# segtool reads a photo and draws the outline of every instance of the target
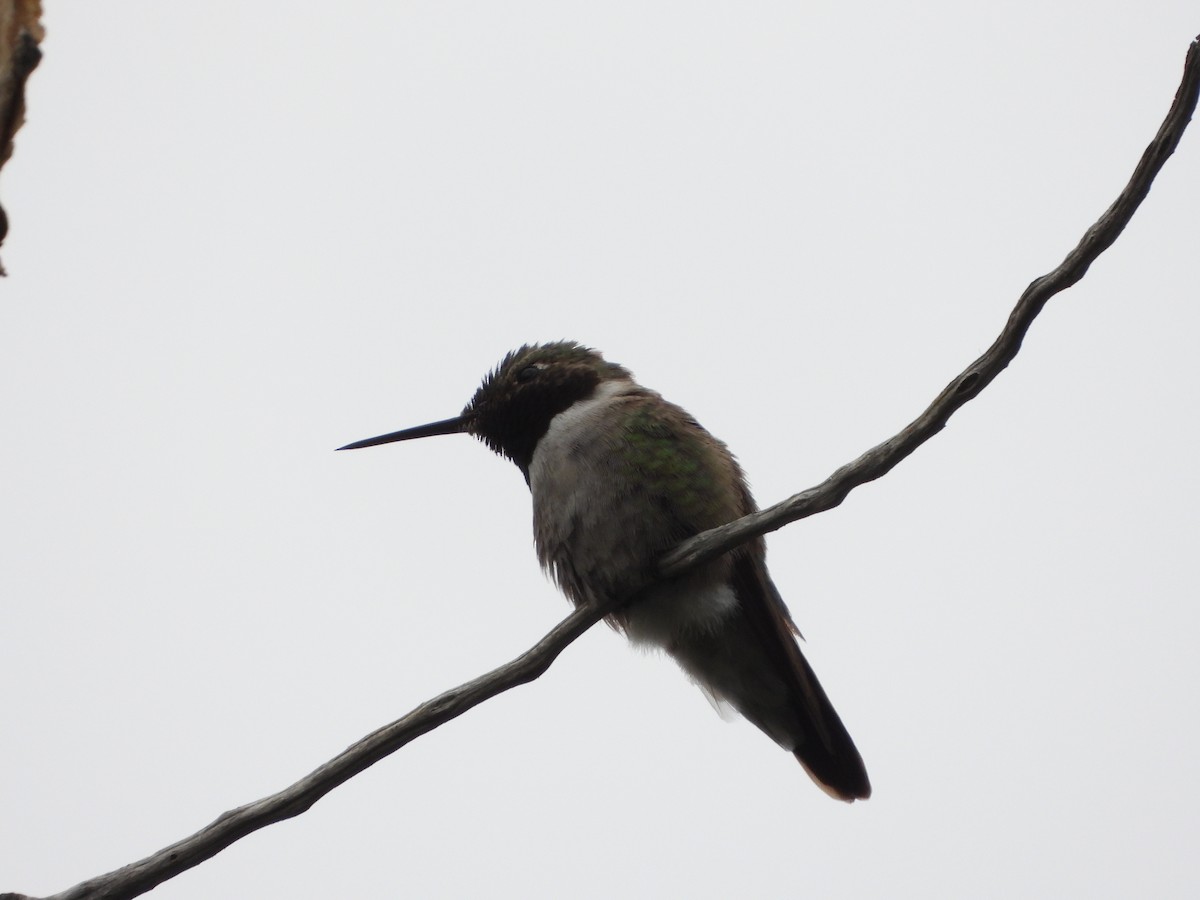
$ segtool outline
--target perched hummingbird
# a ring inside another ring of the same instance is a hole
[[[576,606],[630,595],[653,579],[657,560],[685,539],[753,512],[756,507],[740,467],[729,451],[684,410],[634,381],[631,371],[572,341],[523,346],[505,356],[457,417],[352,443],[340,449],[353,449],[409,439],[464,431],[518,465],[532,493],[535,545],[540,562]],[[863,760],[796,642],[799,632],[766,569],[764,541],[757,539],[674,579],[656,584],[608,619],[634,642],[662,647],[718,706],[731,706],[796,757],[815,782],[832,797],[850,802],[870,797],[871,789]]]

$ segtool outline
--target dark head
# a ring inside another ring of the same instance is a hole
[[[467,431],[480,439],[494,451],[510,459],[526,473],[537,443],[546,432],[553,417],[578,401],[590,397],[602,381],[632,376],[621,366],[605,361],[599,353],[573,342],[557,342],[540,345],[526,345],[510,353],[484,380],[463,412]]]
[[[486,377],[460,416],[356,442],[338,449],[353,449],[396,441],[442,434],[466,432],[480,439],[494,451],[512,460],[526,475],[537,443],[546,432],[553,417],[578,401],[590,397],[602,381],[632,378],[630,371],[616,364],[607,362],[598,352],[569,341],[527,345],[507,354],[498,366]]]

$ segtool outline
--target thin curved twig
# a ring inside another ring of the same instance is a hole
[[[1200,36],[1189,47],[1181,83],[1166,119],[1140,160],[1128,185],[1058,268],[1032,282],[1020,298],[999,337],[987,351],[950,382],[927,409],[904,430],[833,473],[826,481],[763,511],[692,538],[666,556],[660,566],[660,577],[675,576],[748,540],[789,523],[839,505],[852,488],[881,477],[939,431],[957,409],[981,392],[1014,359],[1032,322],[1050,298],[1082,279],[1091,263],[1115,241],[1149,191],[1152,182],[1177,145],[1195,109],[1200,88]],[[80,884],[45,900],[123,900],[134,897],[210,857],[255,830],[302,813],[327,793],[412,740],[498,694],[539,677],[568,645],[622,603],[576,610],[525,654],[489,673],[426,702],[401,719],[374,732],[285,790],[222,815],[207,827],[145,859]],[[33,900],[21,894],[0,894],[0,900]]]
[[[45,900],[123,900],[143,894],[159,884],[213,856],[241,838],[263,827],[301,814],[329,792],[413,740],[500,693],[540,677],[566,647],[618,605],[614,603],[607,608],[577,609],[523,655],[469,682],[452,689],[420,705],[404,717],[373,732],[286,789],[223,814],[208,826],[144,859],[75,886]],[[0,900],[22,900],[21,895],[0,894]]]
[[[853,488],[881,477],[945,427],[953,412],[978,395],[1014,359],[1031,324],[1052,297],[1081,280],[1094,260],[1115,241],[1149,192],[1153,180],[1177,146],[1193,114],[1200,91],[1200,35],[1189,46],[1182,79],[1171,108],[1123,191],[1056,269],[1030,283],[1018,302],[999,336],[987,351],[954,378],[919,417],[896,435],[875,446],[819,484],[769,508],[689,539],[661,560],[659,572],[662,577],[675,576],[700,563],[713,558],[753,538],[839,505]]]

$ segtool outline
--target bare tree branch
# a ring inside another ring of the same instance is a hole
[[[11,157],[13,150],[13,138],[23,122],[25,109],[24,94],[25,83],[41,58],[39,44],[45,33],[40,23],[41,9],[40,0],[0,0],[0,168]],[[8,230],[7,216],[0,205],[0,245],[4,240]],[[0,277],[6,273],[0,263]]]
[[[1193,114],[1200,91],[1200,35],[1189,46],[1182,79],[1172,105],[1155,138],[1147,147],[1124,190],[1056,269],[1032,281],[1018,301],[1000,335],[986,352],[955,377],[919,417],[896,435],[868,450],[854,461],[838,469],[822,483],[769,508],[689,539],[662,560],[659,573],[664,577],[675,576],[750,539],[839,505],[853,488],[881,477],[945,427],[952,414],[982,391],[1014,359],[1031,324],[1050,298],[1080,281],[1096,258],[1115,241],[1149,192],[1153,180],[1177,146]]]
[[[526,653],[484,675],[427,701],[404,717],[370,734],[285,790],[227,812],[206,827],[144,859],[75,886],[46,900],[115,900],[139,896],[164,881],[208,859],[241,838],[268,825],[297,816],[330,791],[419,736],[438,727],[488,699],[540,676],[566,647],[621,603],[614,603],[606,608],[577,609]],[[0,900],[32,900],[19,894],[0,894]]]
[[[1031,283],[1018,302],[999,337],[987,351],[950,382],[928,408],[904,430],[833,473],[826,481],[766,510],[688,540],[662,560],[660,577],[675,576],[752,538],[840,504],[853,488],[882,476],[940,430],[955,411],[983,390],[1014,358],[1031,323],[1051,297],[1081,280],[1091,263],[1117,238],[1149,191],[1154,178],[1175,149],[1195,109],[1200,88],[1200,36],[1189,47],[1181,84],[1169,113],[1123,192],[1056,269]],[[136,897],[177,874],[196,865],[253,831],[302,813],[325,794],[419,736],[456,717],[493,696],[539,677],[568,645],[621,603],[575,611],[530,650],[511,662],[423,704],[404,717],[371,734],[285,790],[226,813],[204,829],[140,861],[82,883],[45,900],[113,900]],[[21,894],[0,894],[0,900],[33,900]]]

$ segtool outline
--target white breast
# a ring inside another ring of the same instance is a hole
[[[576,449],[595,437],[600,432],[600,421],[605,409],[624,393],[637,388],[632,382],[623,379],[604,381],[597,387],[592,397],[575,403],[567,409],[553,417],[546,433],[537,444],[530,465],[530,487],[535,496],[539,493],[539,486],[547,487],[552,483],[559,488],[564,481],[562,467],[573,455]]]

